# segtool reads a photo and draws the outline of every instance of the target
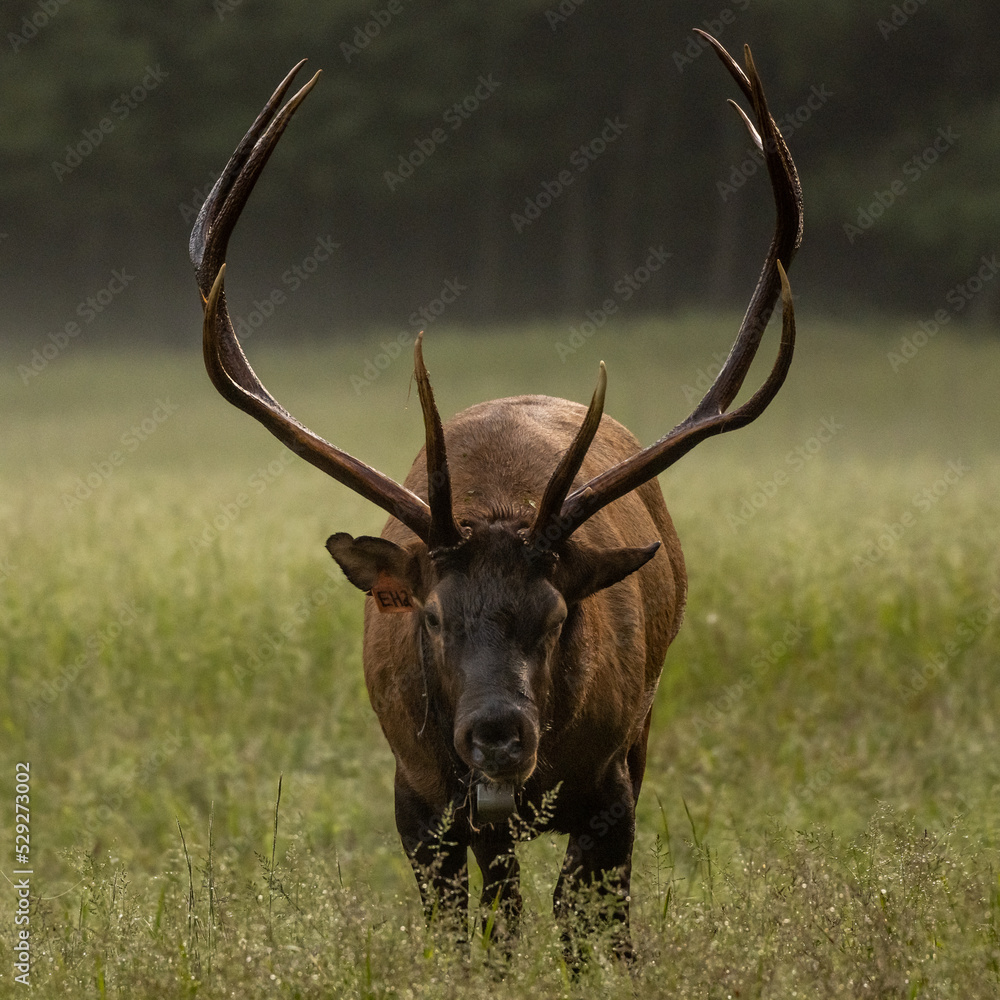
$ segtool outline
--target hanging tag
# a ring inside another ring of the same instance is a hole
[[[396,613],[413,612],[415,609],[409,589],[386,571],[381,571],[371,589],[371,595],[374,599],[377,610],[381,613]]]

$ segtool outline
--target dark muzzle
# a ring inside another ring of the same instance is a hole
[[[455,747],[461,758],[473,769],[497,783],[517,785],[523,784],[534,768],[537,745],[537,735],[534,725],[523,713],[513,709],[494,709],[479,710],[457,721],[455,732]]]

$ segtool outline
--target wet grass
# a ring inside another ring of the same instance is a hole
[[[502,979],[479,941],[460,954],[422,923],[416,889],[393,827],[391,757],[366,698],[360,664],[361,596],[341,579],[322,544],[331,531],[378,532],[381,514],[303,463],[286,461],[279,443],[215,396],[194,355],[64,355],[26,384],[9,367],[2,383],[0,472],[0,715],[5,801],[13,802],[15,762],[31,761],[32,982],[41,996],[412,996],[966,997],[995,995],[1000,986],[997,720],[1000,716],[1000,430],[994,390],[1000,351],[987,341],[933,341],[895,372],[888,359],[896,334],[803,323],[803,342],[783,394],[755,426],[704,445],[661,478],[685,550],[691,583],[687,620],[668,658],[655,709],[634,859],[633,922],[640,963],[630,975],[600,948],[578,982],[568,977],[549,907],[561,838],[543,837],[524,848],[527,919],[516,957]],[[502,331],[465,339],[434,332],[425,348],[443,414],[490,396],[539,391],[587,400],[600,357],[609,363],[608,410],[648,442],[685,414],[732,326],[698,316],[684,323],[605,328],[560,363],[566,328]],[[253,359],[269,388],[304,422],[395,477],[403,477],[422,435],[405,352],[358,385],[389,335],[342,346],[251,344]],[[0,902],[0,995],[13,995],[14,893]]]

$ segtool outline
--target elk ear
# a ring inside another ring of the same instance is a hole
[[[408,588],[411,592],[416,590],[420,580],[419,561],[413,553],[390,541],[380,537],[362,536],[355,538],[346,533],[337,533],[327,538],[326,547],[351,583],[362,591],[369,592],[380,575],[385,574]]]
[[[579,601],[622,580],[640,568],[653,557],[661,544],[658,540],[647,547],[599,549],[572,543],[562,549],[553,572],[552,583],[560,591],[568,605]]]

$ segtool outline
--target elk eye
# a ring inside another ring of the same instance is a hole
[[[547,627],[545,636],[547,639],[558,635],[565,622],[565,614],[549,622]]]

